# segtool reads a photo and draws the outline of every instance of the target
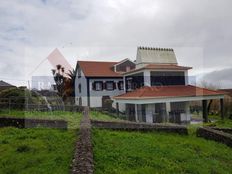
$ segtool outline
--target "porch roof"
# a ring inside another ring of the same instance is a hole
[[[188,101],[192,101],[208,99],[215,99],[224,98],[224,92],[212,90],[207,89],[189,85],[185,86],[186,85],[180,85],[178,86],[154,86],[150,87],[146,86],[139,89],[133,90],[135,91],[125,93],[121,95],[116,96],[113,98],[116,102],[125,103],[139,103],[143,104],[148,103],[154,103],[169,102]]]

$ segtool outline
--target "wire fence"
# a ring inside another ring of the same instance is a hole
[[[8,98],[0,98],[0,110],[9,110],[7,111],[15,110],[34,111],[48,112],[51,111],[64,111],[81,112],[83,109],[83,107],[75,105],[73,97],[72,99],[68,99],[69,102],[65,103],[58,97],[47,97],[42,100],[36,101],[32,99],[29,97],[10,97]]]

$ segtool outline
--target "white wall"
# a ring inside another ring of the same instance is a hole
[[[146,107],[146,122],[149,123],[153,123],[153,114],[155,114],[155,104],[147,104]]]
[[[116,96],[124,93],[124,90],[119,90],[117,85],[116,84],[116,89],[111,91],[108,90],[96,91],[92,89],[92,84],[96,81],[100,81],[104,82],[109,81],[114,81],[116,83],[120,82],[118,81],[123,81],[123,79],[121,77],[120,79],[116,78],[115,79],[113,78],[102,78],[97,79],[91,79],[89,80],[90,86],[89,84],[90,92],[90,107],[102,107],[102,96],[110,96],[111,100],[113,96]],[[125,104],[119,104],[119,110],[121,111],[125,111]],[[116,104],[114,101],[112,105],[115,109],[116,108]]]
[[[77,72],[75,82],[75,104],[78,105],[79,105],[79,100],[80,96],[82,99],[82,106],[86,106],[88,105],[87,98],[87,81],[85,76],[82,70],[81,72],[81,76],[79,79],[78,74],[78,70]],[[78,87],[80,83],[81,85],[81,93],[79,93],[79,89]]]

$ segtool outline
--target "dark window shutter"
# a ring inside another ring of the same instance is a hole
[[[107,88],[105,87],[107,87],[106,82],[102,82],[101,85],[102,83],[102,88],[103,90]]]
[[[92,89],[95,90],[96,90],[96,83],[94,81],[92,84]]]
[[[116,89],[116,82],[113,82],[113,89]]]

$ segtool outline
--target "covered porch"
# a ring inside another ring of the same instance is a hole
[[[191,119],[190,106],[191,101],[202,101],[202,116],[204,122],[208,122],[207,104],[209,100],[215,99],[220,100],[221,116],[224,119],[224,95],[220,93],[216,93],[215,91],[203,91],[207,89],[205,89],[189,86],[183,87],[171,87],[167,87],[171,90],[178,90],[175,96],[170,96],[170,91],[164,96],[163,91],[164,93],[166,87],[163,87],[158,90],[150,90],[155,87],[146,87],[118,96],[114,98],[115,102],[120,103],[124,103],[126,107],[126,115],[128,120],[137,122],[158,123],[166,122],[175,123],[190,123]],[[201,93],[199,93],[199,89],[201,89]],[[194,91],[194,95],[192,94]]]

